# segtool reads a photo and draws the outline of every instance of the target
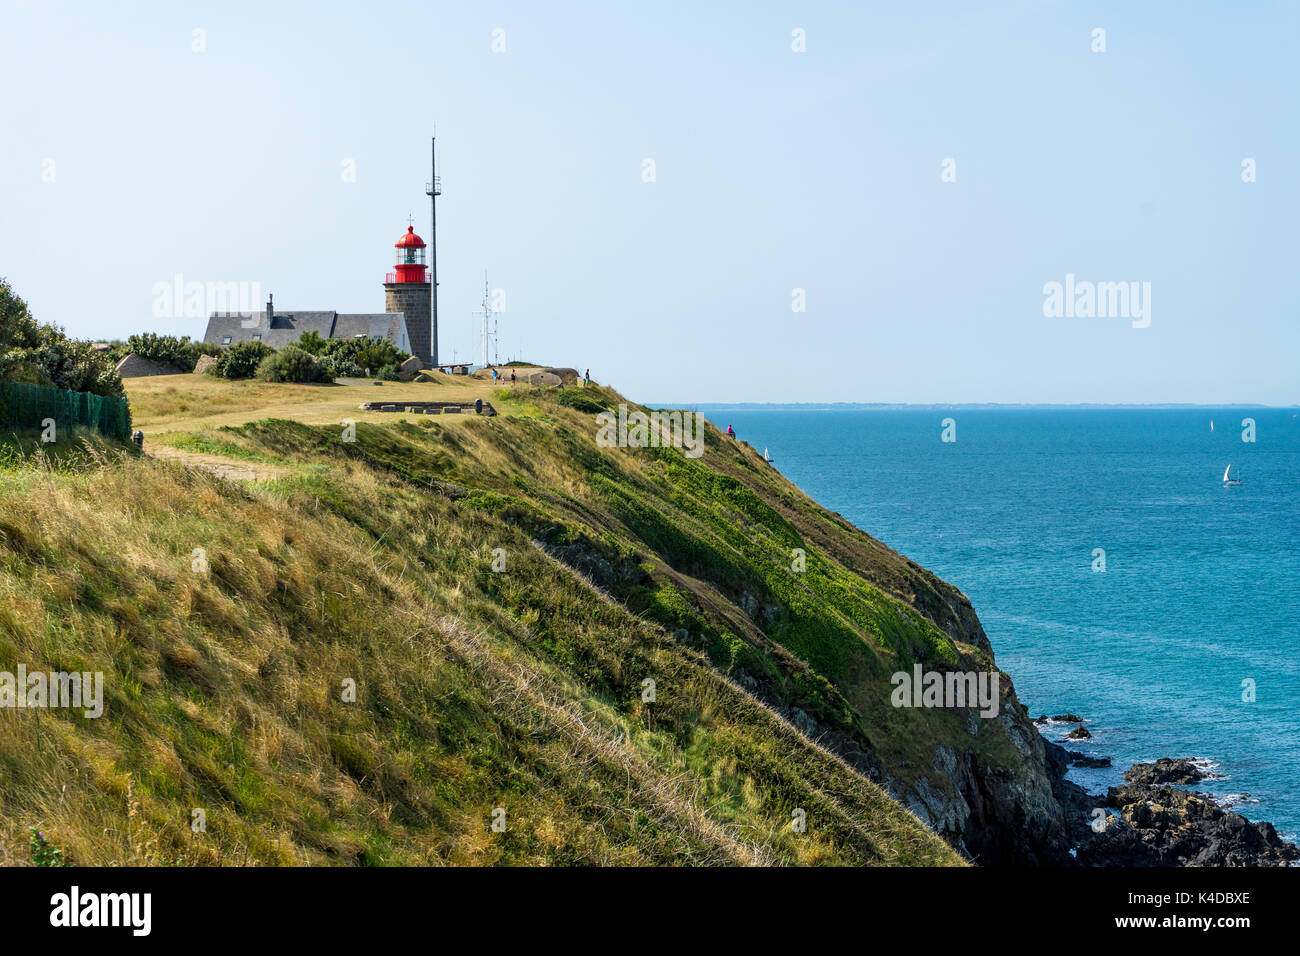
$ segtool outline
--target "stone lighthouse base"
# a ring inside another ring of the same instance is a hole
[[[431,367],[433,334],[431,311],[431,287],[429,282],[385,282],[385,312],[404,312],[412,354],[420,359],[424,367]]]

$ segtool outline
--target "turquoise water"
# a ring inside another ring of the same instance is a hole
[[[1034,715],[1073,712],[1085,718],[1092,742],[1069,742],[1071,749],[1113,758],[1113,770],[1071,770],[1070,777],[1094,792],[1116,782],[1132,762],[1164,756],[1205,757],[1224,778],[1197,787],[1230,800],[1246,817],[1273,821],[1288,839],[1300,837],[1300,419],[1295,409],[931,409],[797,410],[776,406],[738,411],[700,406],[707,418],[771,455],[780,470],[817,501],[961,588],[971,599],[992,641],[1000,667],[1013,677],[1019,696]],[[1231,462],[1245,484],[1224,488],[1221,478]],[[941,420],[956,421],[956,442],[941,442]],[[1256,421],[1256,442],[1242,442],[1242,418]],[[1257,700],[1244,703],[1242,681],[1254,680]],[[1105,572],[1093,571],[1096,548],[1105,549]],[[1070,727],[1046,728],[1053,739]]]

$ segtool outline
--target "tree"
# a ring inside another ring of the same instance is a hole
[[[92,349],[89,343],[70,339],[57,326],[37,324],[25,301],[15,294],[7,280],[0,277],[0,379],[56,387],[114,397],[124,397],[122,382],[110,358]]]

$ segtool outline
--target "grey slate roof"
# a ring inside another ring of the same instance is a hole
[[[332,311],[275,312],[268,326],[266,312],[216,312],[210,316],[203,342],[219,345],[259,340],[276,349],[296,342],[305,332],[314,331],[323,338],[353,338],[359,335],[387,339],[400,349],[409,352],[410,345],[403,313],[343,314]],[[230,343],[222,342],[228,335]]]

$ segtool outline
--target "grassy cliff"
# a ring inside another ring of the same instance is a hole
[[[339,425],[275,418],[172,432],[150,443],[252,465],[257,481],[227,481],[185,465],[92,444],[51,464],[8,457],[0,468],[0,669],[103,671],[106,715],[94,721],[73,710],[0,710],[0,844],[19,847],[35,825],[74,863],[274,863],[955,864],[963,853],[985,862],[1036,860],[1059,850],[1060,819],[1043,771],[1042,746],[1004,677],[1001,716],[981,721],[968,710],[893,709],[888,674],[920,662],[933,669],[994,667],[991,648],[962,594],[811,501],[750,450],[709,428],[704,456],[694,461],[675,449],[598,448],[592,409],[624,401],[611,390],[518,390],[493,394],[502,416],[361,420],[350,443]],[[206,832],[191,831],[194,809],[206,814]]]

